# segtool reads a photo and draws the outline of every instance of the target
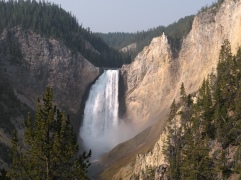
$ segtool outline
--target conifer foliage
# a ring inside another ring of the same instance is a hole
[[[192,180],[215,179],[227,179],[233,174],[241,176],[241,158],[240,154],[241,144],[241,98],[241,49],[238,50],[236,55],[232,55],[231,50],[231,45],[226,39],[221,47],[218,66],[216,75],[212,74],[206,79],[204,79],[199,91],[193,95],[186,95],[185,87],[183,82],[180,89],[180,101],[179,105],[175,105],[175,101],[172,103],[167,128],[168,134],[164,149],[164,154],[169,165],[168,176],[172,179],[188,179]]]
[[[86,179],[87,168],[88,168],[90,164],[88,159],[91,155],[91,150],[88,154],[84,153],[81,155],[77,156],[78,150],[77,138],[70,123],[69,117],[52,105],[53,95],[52,88],[47,88],[42,101],[38,98],[37,103],[36,112],[34,121],[29,115],[26,121],[25,119],[24,149],[20,144],[15,130],[12,137],[12,144],[11,153],[13,160],[12,167],[10,171],[10,176],[15,179],[23,178],[24,179],[44,179],[48,180],[57,179]]]
[[[103,39],[109,46],[114,48],[117,49],[121,49],[133,43],[136,43],[136,48],[133,49],[127,52],[131,55],[131,59],[134,60],[138,53],[142,51],[144,47],[149,45],[154,37],[156,37],[161,36],[164,32],[167,37],[172,50],[174,54],[175,54],[180,51],[183,39],[190,31],[192,27],[192,23],[194,18],[194,15],[190,15],[192,16],[187,16],[178,20],[178,21],[171,24],[165,27],[166,26],[159,26],[155,28],[152,28],[146,31],[139,31],[135,33],[131,33],[117,32],[105,34],[103,33],[98,33],[99,36],[103,38]]]
[[[48,2],[44,1],[30,0],[0,0],[0,15],[1,19],[0,24],[0,33],[6,28],[12,28],[16,26],[19,26],[25,30],[30,29],[44,37],[57,39],[61,41],[74,52],[78,51],[87,59],[96,66],[113,67],[121,67],[123,63],[129,63],[130,61],[128,56],[120,53],[116,50],[110,47],[97,35],[91,32],[89,28],[85,28],[80,25],[75,17],[69,12],[64,11],[61,6]]]

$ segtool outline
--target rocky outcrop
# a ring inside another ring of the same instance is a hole
[[[35,109],[36,98],[41,97],[45,90],[46,86],[52,86],[54,93],[54,100],[56,104],[68,113],[76,115],[79,112],[82,99],[87,86],[99,75],[99,69],[95,67],[84,58],[80,53],[72,51],[66,47],[63,43],[57,40],[45,38],[38,34],[37,34],[30,30],[22,30],[19,26],[11,29],[5,29],[0,38],[1,58],[0,57],[1,68],[1,72],[10,83],[19,99],[30,107]],[[9,46],[9,42],[14,45],[14,52]],[[76,131],[79,127],[75,126]],[[80,123],[76,121],[76,124]]]
[[[170,132],[166,126],[164,130],[160,132],[160,136],[159,140],[155,143],[154,147],[152,150],[145,154],[138,154],[136,157],[136,159],[133,173],[135,176],[139,176],[144,173],[147,172],[148,168],[153,169],[155,169],[156,175],[157,176],[164,176],[164,172],[161,170],[164,166],[166,170],[168,167],[168,162],[166,162],[163,152],[165,149],[165,143]],[[174,129],[174,125],[178,130],[181,126],[181,117],[179,112],[183,111],[182,110],[182,106],[177,113],[177,114],[175,117],[175,125],[173,124],[169,126],[173,129]]]
[[[182,82],[184,82],[187,93],[191,93],[197,91],[202,81],[209,74],[216,69],[219,55],[219,51],[224,39],[228,39],[230,42],[234,53],[241,44],[241,1],[226,0],[218,10],[214,8],[202,13],[198,14],[194,19],[191,32],[188,35],[183,41],[182,47],[177,58],[174,58],[170,49],[167,39],[164,34],[160,37],[154,38],[149,46],[144,48],[142,52],[138,54],[134,61],[131,65],[126,65],[122,67],[122,73],[124,77],[126,86],[126,116],[136,125],[142,125],[151,120],[164,115],[167,114],[170,104],[174,98],[178,99],[180,86]]]
[[[162,164],[164,164],[166,163],[164,157],[163,153],[162,153],[164,145],[164,143],[167,137],[167,133],[165,132],[163,132],[160,137],[160,139],[156,143],[153,149],[149,152],[145,154],[139,154],[136,156],[136,160],[134,168],[134,174],[138,176],[141,174],[139,173],[143,173],[147,172],[147,171],[149,167],[154,168],[152,167],[157,167]]]
[[[167,104],[166,99],[171,99],[170,92],[176,85],[175,84],[178,73],[178,70],[176,64],[173,60],[171,49],[166,36],[164,34],[160,37],[154,38],[149,46],[144,48],[144,50],[139,54],[131,65],[124,65],[121,70],[126,83],[126,111],[127,117],[133,121],[134,123],[139,125],[145,123],[153,117],[153,115],[157,115],[157,108],[160,112],[159,106],[160,107],[162,103]],[[165,110],[164,106],[161,110]]]
[[[173,58],[169,45],[166,39],[165,35],[154,39],[148,47],[145,47],[143,51],[139,54],[131,65],[126,65],[122,67],[122,73],[125,80],[126,90],[126,116],[137,126],[142,125],[157,117],[161,117],[167,114],[170,104],[174,98],[179,100],[180,87],[182,82],[185,84],[186,92],[191,93],[196,92],[200,86],[204,78],[207,78],[208,74],[215,72],[216,67],[219,59],[219,53],[222,43],[226,38],[230,41],[233,54],[241,44],[241,1],[225,0],[219,9],[212,8],[205,12],[198,14],[194,19],[192,29],[186,38],[184,38],[182,46],[177,58]],[[156,168],[165,162],[161,151],[166,134],[162,133],[159,140],[154,147],[153,150],[146,154],[141,154],[137,155],[133,173],[138,174],[142,173],[149,167]]]
[[[219,52],[222,44],[225,39],[227,39],[230,41],[233,53],[236,53],[237,48],[241,45],[241,34],[240,36],[241,28],[241,1],[226,0],[221,6],[218,10],[212,9],[204,13],[199,14],[195,17],[191,31],[183,43],[182,49],[179,56],[180,66],[181,73],[179,83],[184,82],[187,90],[190,93],[196,91],[200,86],[204,78],[213,71],[215,71],[219,58]]]
[[[136,50],[137,45],[136,41],[135,43],[133,43],[127,46],[122,48],[121,50],[120,48],[120,51],[125,53]]]

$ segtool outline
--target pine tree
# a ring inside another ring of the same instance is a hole
[[[228,136],[230,128],[230,124],[232,127],[233,117],[228,117],[228,111],[230,111],[234,109],[235,105],[233,97],[235,88],[234,89],[235,84],[234,71],[235,71],[234,66],[235,62],[231,52],[231,46],[228,40],[225,40],[222,46],[221,47],[219,58],[219,62],[217,68],[217,77],[215,91],[214,95],[215,105],[215,126],[217,130],[217,137],[219,141],[220,142],[221,142],[223,147],[227,147],[229,143],[229,139]]]
[[[186,102],[187,97],[186,92],[183,81],[180,88],[180,98],[182,102]]]
[[[9,176],[8,178],[7,175],[7,170],[6,172],[5,168],[2,168],[0,171],[1,175],[0,176],[0,180],[10,180]]]
[[[190,94],[187,96],[186,92],[183,81],[180,88],[180,100],[182,108],[182,109],[179,113],[181,116],[181,124],[185,124],[190,117],[192,109],[191,104],[192,106],[192,98]]]
[[[66,117],[64,112],[62,112],[52,105],[53,95],[52,88],[47,88],[42,101],[37,100],[37,107],[34,121],[31,119],[30,114],[25,122],[25,127],[24,142],[26,145],[23,149],[19,144],[16,131],[15,130],[12,139],[12,156],[13,160],[12,167],[10,174],[12,178],[35,179],[44,179],[49,180],[62,178],[63,179],[71,179],[75,178],[82,179],[87,179],[86,172],[90,164],[88,159],[91,154],[91,150],[88,154],[84,153],[77,158],[78,148],[77,139],[69,120],[69,116]]]
[[[240,174],[241,170],[241,158],[240,154],[241,144],[241,115],[240,111],[241,103],[241,49],[239,49],[236,56],[232,56],[230,43],[226,39],[221,48],[218,66],[217,69],[217,77],[210,80],[208,79],[204,80],[197,94],[197,103],[193,104],[191,95],[186,96],[184,85],[183,82],[180,89],[181,106],[178,115],[181,115],[180,127],[177,128],[176,110],[177,108],[174,101],[172,104],[168,124],[167,126],[168,134],[167,140],[164,147],[164,154],[170,166],[168,172],[171,179],[198,179],[214,179],[218,176],[222,179],[229,179],[231,174]],[[213,142],[220,143],[220,147],[213,148]],[[241,180],[241,174],[239,178]]]
[[[180,147],[181,149],[180,136],[181,134],[176,117],[177,113],[177,107],[175,101],[176,100],[174,100],[171,105],[170,110],[168,121],[167,130],[166,128],[168,136],[163,149],[163,152],[166,158],[170,165],[169,170],[169,175],[171,178],[172,179],[179,179],[180,175],[179,162],[180,164]]]
[[[192,113],[192,117],[188,119],[187,123],[184,125],[184,134],[182,138],[183,140],[182,147],[182,163],[180,168],[181,170],[181,174],[183,179],[212,179],[213,175],[213,172],[212,161],[208,154],[209,152],[208,138],[204,135],[203,130],[204,132],[203,124],[204,124],[200,111],[198,103],[197,103],[193,109],[194,109]]]

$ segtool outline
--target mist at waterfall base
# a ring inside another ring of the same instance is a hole
[[[119,104],[118,100],[119,70],[107,70],[100,76],[90,90],[89,96],[85,106],[84,113],[83,125],[80,129],[80,136],[83,140],[84,146],[86,150],[92,149],[92,160],[96,160],[100,158],[104,154],[110,150],[115,146],[120,143],[128,139],[134,135],[132,128],[122,120],[118,119],[118,114]]]

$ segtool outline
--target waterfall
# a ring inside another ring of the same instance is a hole
[[[91,149],[93,154],[93,158],[98,158],[104,153],[110,150],[117,143],[112,135],[116,133],[114,133],[118,127],[119,122],[118,121],[118,110],[119,106],[118,99],[119,70],[107,70],[100,76],[90,90],[89,96],[84,110],[84,115],[83,124],[80,130],[80,135],[83,140],[84,146],[86,150]]]

